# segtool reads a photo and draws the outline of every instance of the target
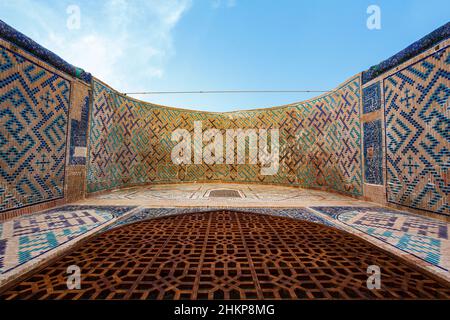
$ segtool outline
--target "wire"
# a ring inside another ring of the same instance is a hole
[[[163,94],[222,94],[245,93],[322,93],[333,92],[333,90],[216,90],[214,91],[159,91],[137,92],[132,92],[124,93],[124,95],[142,95]]]

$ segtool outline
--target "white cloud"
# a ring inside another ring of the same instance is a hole
[[[148,89],[141,85],[151,78],[160,78],[164,76],[164,68],[168,61],[175,53],[173,42],[173,31],[177,24],[190,7],[192,0],[111,0],[95,2],[88,1],[84,2],[79,1],[81,12],[81,30],[69,30],[66,26],[67,13],[65,8],[72,3],[67,2],[63,4],[58,0],[56,3],[26,0],[18,0],[7,6],[13,7],[19,17],[26,17],[33,33],[29,35],[39,43],[56,53],[69,62],[86,70],[122,92]]]

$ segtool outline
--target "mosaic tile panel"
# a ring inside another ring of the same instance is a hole
[[[450,122],[449,107],[450,85],[450,48],[446,47],[422,60],[384,79],[386,128],[387,186],[387,193],[389,202],[448,215],[450,214],[450,181],[449,177],[450,157]]]
[[[0,212],[12,209],[17,209],[25,206],[62,198],[64,194],[64,184],[69,101],[70,97],[70,82],[57,74],[41,67],[25,57],[11,51],[0,45]]]
[[[44,254],[98,227],[115,218],[119,217],[135,208],[133,207],[95,206],[66,206],[55,209],[6,221],[0,224],[0,275],[9,272],[23,264]]]
[[[381,87],[380,82],[377,82],[367,87],[363,88],[362,92],[363,108],[363,114],[366,114],[375,111],[380,110],[382,105],[381,102]]]
[[[446,271],[450,271],[450,224],[442,221],[408,213],[376,207],[311,207],[311,208],[342,222],[347,225],[411,254]]]
[[[365,182],[371,184],[383,185],[383,158],[382,135],[382,127],[381,120],[374,120],[376,121],[367,122],[363,124],[364,137],[364,162]]]
[[[92,192],[145,183],[163,183],[201,181],[251,182],[294,185],[308,187],[324,187],[354,195],[362,195],[362,165],[360,117],[360,77],[354,77],[335,91],[309,101],[278,108],[217,114],[168,108],[137,101],[118,94],[98,81],[94,81],[94,99],[91,122],[88,173],[88,192]],[[252,164],[231,164],[173,165],[171,158],[171,151],[175,144],[171,139],[171,133],[177,129],[187,129],[192,135],[194,121],[202,121],[203,129],[218,129],[223,135],[227,129],[263,129],[280,128],[280,168],[277,174],[272,176],[261,175],[261,166]]]
[[[70,142],[70,148],[69,165],[86,165],[87,149],[87,142],[89,119],[89,103],[90,97],[88,89],[84,88],[79,94],[84,95],[80,99],[80,104],[76,110],[77,112],[75,118],[71,117]]]

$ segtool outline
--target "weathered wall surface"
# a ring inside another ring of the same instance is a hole
[[[90,143],[87,192],[93,192],[146,183],[169,183],[203,181],[246,182],[280,184],[316,188],[324,188],[355,196],[362,195],[362,171],[360,112],[360,79],[357,75],[333,92],[312,100],[277,108],[216,114],[163,107],[137,101],[121,95],[94,79],[94,101],[91,113]],[[261,175],[261,164],[251,164],[249,159],[243,164],[191,164],[175,165],[171,159],[171,151],[177,142],[171,140],[172,132],[178,129],[187,129],[192,135],[194,130],[194,121],[202,121],[203,130],[212,129],[219,129],[225,138],[226,129],[271,129],[278,128],[280,132],[280,165],[277,175]]]
[[[89,86],[58,70],[27,52],[8,42],[0,39],[0,217],[4,218],[18,214],[25,213],[54,206],[69,200],[79,199],[84,196],[85,164],[81,159],[86,159],[86,148],[73,153],[73,149],[80,144],[86,147]]]

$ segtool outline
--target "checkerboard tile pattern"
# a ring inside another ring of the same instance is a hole
[[[70,206],[70,205],[43,212],[6,221],[0,224],[0,276],[7,273],[21,265],[41,256],[62,245],[112,220],[121,216],[135,207],[83,206]]]
[[[329,216],[349,226],[411,254],[446,271],[450,271],[450,224],[442,221],[408,213],[383,208],[373,207],[311,207],[311,208]]]

